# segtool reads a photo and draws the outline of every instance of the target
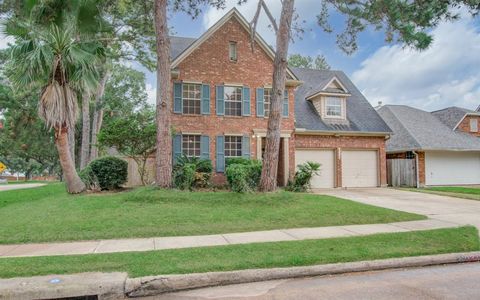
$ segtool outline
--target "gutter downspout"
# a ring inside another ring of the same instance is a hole
[[[419,164],[418,153],[416,151],[412,151],[412,152],[415,156],[415,160],[416,174],[416,188],[419,188],[420,187],[419,180]]]

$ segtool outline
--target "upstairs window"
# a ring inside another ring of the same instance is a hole
[[[225,86],[224,88],[225,110],[225,115],[230,116],[241,116],[242,114],[242,92],[243,88],[241,87]]]
[[[196,84],[184,83],[183,86],[183,93],[182,97],[183,107],[183,114],[201,114],[201,84]]]
[[[235,42],[229,42],[229,57],[230,61],[237,61],[237,43]]]
[[[343,99],[339,97],[326,97],[325,100],[325,115],[326,117],[337,118],[343,118]]]
[[[478,120],[474,118],[471,118],[470,121],[470,132],[478,132]]]
[[[182,135],[182,153],[187,156],[190,157],[200,157],[201,151],[200,141],[201,137],[200,135]]]
[[[224,149],[225,153],[225,157],[241,157],[242,155],[242,136],[225,136]]]

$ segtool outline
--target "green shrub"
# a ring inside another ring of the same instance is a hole
[[[307,191],[310,187],[310,183],[313,176],[319,174],[320,167],[320,163],[311,162],[307,162],[298,166],[299,170],[295,174],[293,181],[289,181],[286,190],[296,192],[303,192]]]
[[[240,157],[229,157],[225,159],[226,167],[227,167],[234,164],[248,165],[250,164],[252,160],[248,158]]]
[[[174,166],[173,171],[173,182],[175,187],[183,190],[187,189],[192,190],[196,188],[209,187],[213,169],[211,161],[207,159],[202,159],[195,157],[188,157],[184,155],[178,159]]]
[[[102,157],[91,162],[85,169],[80,172],[80,176],[90,190],[91,189],[112,190],[120,188],[127,180],[128,174],[128,163],[124,160],[114,157]]]
[[[261,162],[256,160],[243,159],[234,161],[240,163],[233,163],[230,160],[230,165],[227,166],[225,175],[226,175],[228,183],[232,191],[241,193],[246,192],[251,192],[256,190],[260,181],[262,166]]]

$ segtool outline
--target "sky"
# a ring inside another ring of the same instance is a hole
[[[313,56],[323,54],[333,69],[344,71],[374,106],[381,100],[384,104],[403,104],[430,111],[441,109],[450,106],[457,106],[474,109],[480,104],[480,18],[473,18],[464,11],[460,10],[462,18],[458,21],[442,23],[431,31],[435,42],[425,51],[416,51],[398,44],[385,43],[385,33],[369,28],[359,35],[358,43],[359,49],[352,55],[346,55],[336,46],[336,34],[342,31],[345,25],[344,17],[332,12],[330,20],[334,33],[325,33],[316,23],[316,15],[321,11],[317,0],[296,0],[295,6],[305,31],[301,37],[296,37],[289,47],[289,54],[296,53]],[[251,0],[241,6],[237,5],[238,0],[226,0],[228,6],[223,10],[205,7],[202,14],[194,20],[182,13],[170,13],[169,24],[172,28],[174,35],[186,37],[198,37],[217,21],[234,6],[245,16],[247,20],[251,20],[255,11],[257,1]],[[274,32],[268,26],[268,20],[262,12],[258,28],[260,35],[271,45],[275,44]],[[147,76],[147,92],[151,102],[155,103],[155,74],[147,71],[134,62],[132,66],[145,72]],[[277,20],[280,14],[280,0],[265,0],[270,9]],[[5,47],[8,41],[0,35],[0,48]]]

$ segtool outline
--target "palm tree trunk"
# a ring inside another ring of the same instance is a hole
[[[75,128],[72,128],[72,129],[68,131],[68,137],[69,149],[72,161],[74,166],[76,165],[75,158],[75,146],[76,142],[75,137]]]
[[[86,188],[84,184],[78,175],[70,153],[70,149],[68,139],[68,129],[64,127],[62,128],[55,128],[55,143],[59,154],[59,158],[62,169],[63,176],[65,180],[68,193],[75,194],[83,192]]]
[[[103,76],[99,84],[96,96],[95,103],[95,108],[94,112],[91,133],[92,137],[91,138],[91,142],[90,157],[89,162],[97,158],[98,158],[98,139],[97,137],[101,129],[103,121],[103,115],[104,111],[102,102],[105,89],[106,83],[109,77],[109,73],[110,72],[106,71]]]
[[[83,170],[87,165],[89,161],[90,149],[90,113],[89,109],[90,101],[90,96],[88,93],[84,93],[82,99],[82,140],[80,154],[80,170]]]
[[[167,14],[167,10],[168,0],[155,0],[154,16],[155,18],[156,43],[157,61],[157,83],[156,106],[157,139],[156,144],[156,183],[159,187],[168,188],[172,187],[172,141],[170,128],[171,124],[170,117],[170,102],[171,86],[170,63],[170,41],[168,33]]]
[[[273,94],[271,100],[271,105],[267,128],[265,156],[264,156],[259,189],[264,192],[273,191],[277,188],[277,179],[279,152],[280,142],[281,124],[282,101],[284,93],[286,79],[287,61],[288,48],[290,37],[291,26],[294,8],[294,0],[283,0],[282,9],[279,26],[276,39],[276,52],[274,61],[273,82]]]

